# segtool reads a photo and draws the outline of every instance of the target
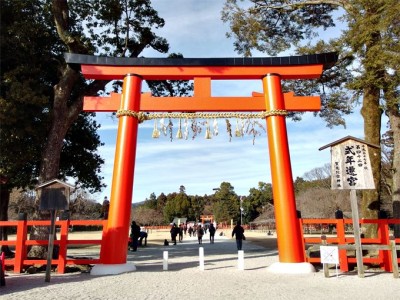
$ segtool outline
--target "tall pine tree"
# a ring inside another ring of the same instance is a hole
[[[400,219],[400,148],[399,77],[400,54],[400,2],[396,0],[356,0],[352,1],[330,0],[311,1],[307,0],[254,0],[248,1],[226,0],[222,15],[223,21],[230,23],[231,34],[235,39],[235,48],[239,53],[250,56],[253,49],[273,55],[292,48],[297,53],[312,53],[330,50],[338,51],[340,55],[340,62],[338,72],[334,75],[330,69],[323,75],[321,89],[324,94],[322,116],[326,107],[337,106],[341,98],[336,96],[348,94],[347,98],[362,101],[361,113],[364,119],[364,133],[366,141],[380,146],[381,138],[381,117],[383,112],[387,114],[394,137],[394,153],[392,165],[393,175],[392,193],[393,203],[393,216]],[[380,209],[381,155],[380,151],[371,151],[370,155],[376,190],[363,192],[362,218],[376,218]],[[318,41],[318,31],[343,24],[347,27],[337,36],[328,41]],[[371,227],[366,231],[367,236],[376,236],[375,228]],[[396,236],[400,236],[400,231],[397,227]],[[334,120],[341,116],[333,114]],[[351,61],[354,68],[348,67]],[[339,74],[346,74],[345,78]],[[341,110],[341,104],[337,109]]]

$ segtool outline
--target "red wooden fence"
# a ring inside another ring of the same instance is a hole
[[[17,232],[16,239],[7,241],[0,241],[0,245],[8,245],[15,248],[15,257],[4,260],[6,266],[13,266],[15,273],[21,273],[25,266],[39,264],[43,265],[47,264],[47,259],[27,259],[27,247],[34,245],[48,245],[48,240],[28,240],[28,226],[50,226],[50,221],[30,221],[22,220],[20,221],[0,221],[0,226],[15,227]],[[101,240],[88,239],[82,240],[68,239],[69,229],[72,226],[98,226],[104,229],[108,222],[104,220],[65,220],[56,222],[57,228],[60,228],[60,237],[54,244],[59,246],[59,254],[58,259],[52,259],[52,265],[57,265],[57,273],[65,273],[66,265],[93,264],[97,264],[102,263],[99,258],[88,259],[74,258],[67,258],[67,252],[68,246],[75,245],[101,245]],[[328,233],[328,229],[330,225],[334,225],[336,229],[333,234],[329,235],[326,240],[328,245],[349,245],[354,244],[354,238],[350,234],[346,234],[346,227],[351,227],[352,223],[352,219],[299,219],[303,232],[308,233],[311,229],[318,229],[319,233]],[[360,224],[376,224],[378,231],[378,238],[362,238],[362,244],[389,245],[389,224],[400,224],[400,219],[361,219]],[[392,270],[391,256],[388,250],[379,250],[379,255],[376,257],[363,257],[363,263],[375,264],[388,271]],[[339,249],[340,269],[343,271],[348,271],[351,264],[356,264],[356,258],[348,256],[345,249]],[[304,249],[316,244],[318,245],[322,244],[321,237],[314,237],[306,236],[304,239]],[[311,263],[320,263],[320,257],[307,257],[307,261]],[[151,227],[145,227],[151,229],[168,229],[169,226]],[[400,245],[400,239],[396,239],[396,244]],[[400,258],[398,262],[400,265]]]
[[[15,247],[15,257],[11,259],[5,259],[5,266],[14,266],[14,272],[19,273],[23,270],[24,266],[39,264],[46,265],[48,260],[44,259],[27,259],[27,247],[35,245],[48,245],[48,240],[28,240],[28,226],[50,226],[50,221],[30,221],[22,220],[20,221],[0,221],[0,226],[16,227],[17,231],[16,239],[8,241],[0,241],[0,245],[7,245]],[[70,226],[94,226],[105,227],[108,221],[104,220],[65,220],[63,221],[57,221],[55,226],[60,228],[60,239],[54,241],[54,245],[59,245],[59,252],[58,259],[52,259],[52,265],[57,265],[57,273],[65,273],[65,269],[66,265],[93,264],[100,264],[100,259],[77,259],[67,258],[67,250],[69,245],[100,245],[102,240],[82,240],[68,239],[68,235]]]
[[[328,228],[332,225],[337,228],[333,232],[333,234],[327,235],[326,239],[327,245],[336,246],[355,244],[353,234],[346,234],[346,228],[352,226],[352,219],[300,219],[301,227],[303,231],[318,227],[321,231],[321,234],[328,233]],[[359,224],[376,224],[378,233],[377,238],[361,238],[362,245],[390,245],[389,234],[389,224],[400,224],[400,219],[361,219]],[[387,250],[379,250],[378,256],[374,257],[363,257],[363,263],[378,265],[386,271],[392,271],[392,264],[391,253]],[[347,255],[347,249],[339,249],[340,270],[345,272],[348,271],[351,264],[356,265],[356,257]],[[317,237],[304,237],[305,248],[313,245],[314,244],[321,245],[322,241],[321,236]],[[320,257],[306,257],[308,262],[313,263],[321,263]],[[396,245],[400,245],[400,238],[395,239]],[[400,259],[397,259],[398,264],[400,263]]]

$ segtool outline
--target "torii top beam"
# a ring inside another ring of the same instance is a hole
[[[318,78],[324,69],[330,68],[337,60],[337,53],[332,53],[298,56],[258,58],[126,58],[104,57],[65,53],[66,62],[73,66],[80,65],[82,72],[86,78],[91,79],[108,80],[123,79],[126,74],[134,73],[146,80],[194,80],[194,97],[153,97],[149,94],[143,94],[141,98],[140,111],[150,112],[159,111],[256,111],[265,110],[265,102],[261,94],[253,93],[252,97],[211,97],[211,79],[260,79],[269,73],[276,73],[283,79],[307,79]],[[284,93],[285,103],[285,109],[289,111],[320,111],[320,101],[319,96],[307,96],[297,97],[292,93]],[[117,111],[120,103],[120,94],[113,94],[109,97],[85,97],[84,106],[84,111]]]
[[[128,74],[133,73],[139,75],[145,80],[191,80],[197,77],[208,77],[212,79],[262,79],[266,74],[273,73],[279,74],[282,79],[307,79],[318,78],[321,74],[323,70],[332,67],[337,61],[337,53],[328,53],[298,56],[276,57],[238,58],[136,58],[114,57],[103,57],[70,53],[65,53],[66,62],[71,65],[80,65],[82,72],[87,79],[110,80],[122,79]]]

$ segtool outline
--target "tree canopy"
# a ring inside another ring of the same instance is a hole
[[[153,32],[164,25],[164,21],[151,6],[150,0],[35,0],[21,1],[1,0],[1,43],[0,136],[2,147],[2,154],[0,158],[0,172],[2,188],[24,187],[55,178],[74,177],[84,187],[96,191],[102,188],[100,169],[103,161],[95,152],[100,143],[96,130],[99,126],[92,118],[92,114],[82,113],[83,95],[105,94],[108,81],[85,81],[78,71],[65,64],[62,52],[114,56],[137,57],[145,49],[149,47],[166,54],[169,48],[166,40]],[[388,116],[393,142],[392,170],[393,176],[389,185],[393,200],[394,216],[400,218],[400,171],[399,56],[400,4],[397,0],[359,0],[349,1],[333,0],[247,1],[227,0],[222,18],[231,25],[231,35],[236,39],[235,46],[240,54],[249,55],[255,49],[274,55],[288,48],[299,54],[336,50],[341,53],[338,66],[324,73],[319,82],[288,82],[285,88],[295,90],[297,94],[322,93],[323,109],[320,114],[331,125],[345,124],[342,116],[351,112],[350,99],[362,100],[362,113],[365,122],[364,131],[367,142],[380,145],[381,119],[382,112]],[[214,205],[224,219],[237,216],[239,204],[237,196],[227,185],[221,186],[220,200],[231,199],[227,206]],[[363,202],[363,217],[376,217],[380,202],[380,189],[365,194]],[[346,25],[340,36],[330,40],[319,41],[316,37],[317,32],[341,23]],[[208,203],[205,198],[188,198],[188,213],[198,214]],[[381,169],[381,157],[378,151],[371,156],[375,180],[379,188]],[[182,93],[189,87],[184,83],[179,83],[174,87],[169,83],[165,89],[153,88],[161,94]],[[113,88],[119,90],[120,82],[113,82]],[[160,197],[165,205],[168,201],[167,196]],[[300,115],[291,115],[297,120]]]
[[[71,177],[79,181],[81,187],[97,192],[104,186],[100,172],[103,161],[96,152],[101,143],[96,131],[100,126],[93,119],[94,114],[82,113],[83,95],[95,95],[104,92],[107,82],[99,81],[85,81],[78,72],[64,63],[63,52],[89,54],[137,57],[147,46],[166,54],[169,46],[165,39],[156,35],[152,30],[164,26],[164,21],[151,6],[150,1],[54,1],[44,0],[12,1],[2,0],[1,53],[1,132],[2,154],[0,162],[0,175],[7,180],[7,188],[31,186],[50,179]],[[119,84],[115,83],[114,87],[118,90]]]
[[[356,0],[352,1],[332,0],[311,1],[307,0],[254,0],[248,1],[226,0],[221,18],[230,25],[231,32],[227,33],[234,38],[236,51],[249,57],[254,49],[273,55],[286,50],[309,54],[323,51],[328,49],[336,51],[340,54],[339,64],[335,74],[330,70],[322,77],[323,105],[345,109],[339,100],[344,95],[346,100],[362,101],[361,113],[364,119],[364,132],[366,141],[380,146],[381,140],[381,116],[383,111],[388,116],[391,130],[396,138],[394,143],[392,196],[394,207],[400,203],[400,150],[399,75],[400,51],[400,2],[395,0]],[[376,218],[380,208],[381,156],[379,150],[370,154],[376,191],[364,192],[362,204],[362,216],[366,218]],[[346,27],[338,35],[329,40],[318,40],[318,34],[324,30],[338,25]],[[400,218],[400,210],[396,209],[395,216]],[[333,114],[333,119],[341,116]]]
[[[65,0],[33,0],[21,1],[1,0],[1,54],[0,135],[2,150],[0,158],[0,189],[1,193],[0,220],[8,220],[7,211],[11,189],[15,187],[27,188],[56,178],[60,179],[71,178],[78,182],[81,188],[85,188],[92,192],[99,191],[104,185],[100,173],[103,160],[96,152],[101,143],[96,131],[100,126],[91,118],[95,115],[82,112],[84,95],[106,94],[107,81],[86,81],[78,70],[67,65],[63,56],[64,52],[116,56],[136,57],[146,48],[150,47],[162,53],[166,53],[169,47],[167,40],[154,34],[154,29],[164,26],[164,21],[151,6],[151,0],[88,0],[69,1]],[[0,239],[7,239],[6,230],[0,230]],[[118,90],[121,84],[117,81],[113,83],[113,89]],[[33,255],[41,256],[44,252]]]

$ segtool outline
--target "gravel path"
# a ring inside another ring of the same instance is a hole
[[[244,270],[239,270],[235,240],[217,236],[214,244],[209,244],[206,235],[203,244],[199,245],[195,238],[186,238],[181,244],[168,246],[154,245],[139,248],[137,252],[128,252],[128,261],[135,264],[137,271],[125,274],[104,276],[93,276],[88,273],[51,274],[51,283],[44,282],[45,273],[32,275],[7,273],[6,286],[0,288],[0,299],[166,299],[238,299],[242,300],[251,299],[354,299],[400,299],[400,279],[394,279],[392,273],[365,272],[365,278],[359,278],[356,273],[349,273],[336,275],[335,270],[331,270],[331,278],[325,278],[322,271],[309,274],[276,274],[268,272],[267,267],[278,260],[278,254],[275,247],[267,248],[245,241],[243,246],[244,254]],[[199,268],[199,246],[204,248],[204,271]],[[168,271],[163,271],[163,251],[169,251]]]

